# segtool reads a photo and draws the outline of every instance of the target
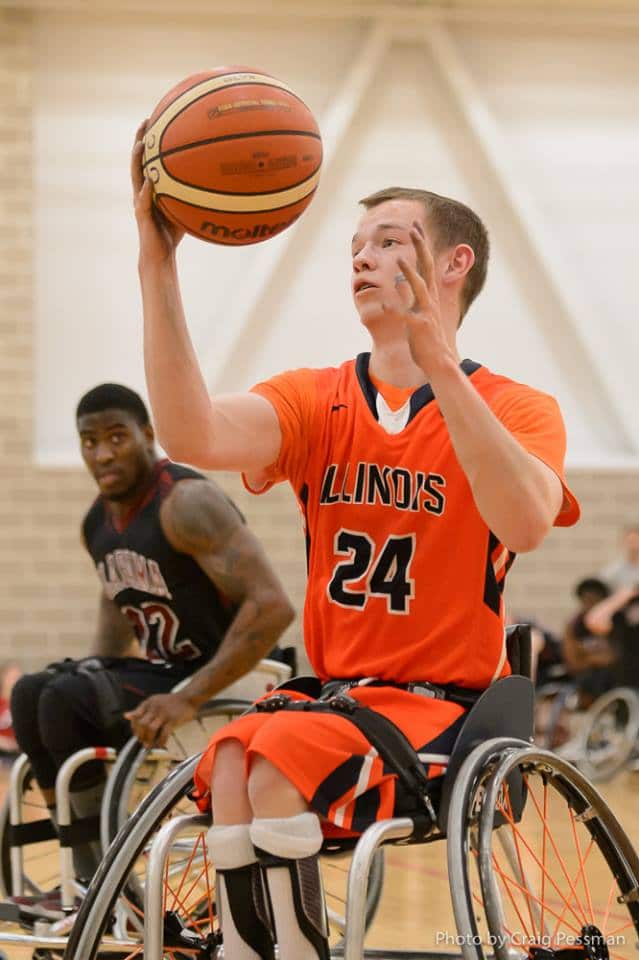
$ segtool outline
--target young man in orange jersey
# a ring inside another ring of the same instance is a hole
[[[504,644],[503,582],[514,554],[536,548],[554,524],[569,525],[578,519],[578,506],[563,482],[564,427],[554,399],[458,357],[455,335],[464,314],[484,283],[488,254],[488,238],[479,218],[464,205],[428,192],[393,188],[368,197],[352,243],[353,297],[359,316],[371,335],[371,351],[334,369],[289,371],[255,387],[251,392],[210,399],[189,338],[181,304],[175,254],[181,231],[156,216],[140,167],[142,125],[133,152],[132,173],[140,241],[139,269],[144,304],[146,377],[161,442],[173,457],[207,468],[241,470],[249,489],[259,494],[285,478],[292,484],[305,516],[309,572],[305,616],[305,639],[309,658],[321,681],[349,680],[348,694],[396,723],[418,751],[430,776],[441,774],[441,754],[449,754],[463,719],[464,707],[453,691],[480,690],[509,671]],[[302,895],[300,876],[313,874],[319,901],[317,855],[326,831],[360,831],[373,820],[393,815],[399,795],[396,778],[357,728],[345,716],[283,711],[247,714],[214,737],[198,769],[198,787],[215,812],[208,843],[217,868],[226,958],[237,960],[273,957],[272,938],[257,896],[251,901],[260,867],[268,888],[281,960],[328,958],[324,913]],[[414,681],[435,685],[442,697],[423,696],[411,689]],[[149,744],[155,733],[152,723],[137,734]]]

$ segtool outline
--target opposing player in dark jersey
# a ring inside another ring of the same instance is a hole
[[[371,352],[332,369],[289,371],[255,387],[251,393],[209,398],[190,340],[181,305],[175,251],[181,232],[156,214],[140,166],[142,127],[133,154],[132,173],[140,241],[139,267],[144,307],[147,381],[162,441],[175,457],[210,468],[243,470],[248,488],[257,493],[284,479],[292,484],[305,519],[309,570],[304,635],[309,657],[322,682],[348,681],[349,695],[395,722],[417,749],[430,777],[439,773],[463,721],[464,708],[451,685],[477,691],[510,671],[505,654],[503,584],[516,552],[534,550],[554,524],[573,524],[580,511],[562,480],[566,433],[554,399],[459,357],[455,341],[460,321],[484,284],[489,246],[483,223],[466,205],[429,192],[391,188],[366,198],[352,245],[353,299],[372,340]],[[269,888],[280,960],[314,960],[329,957],[317,862],[323,830],[355,832],[395,811],[396,778],[358,728],[342,715],[282,710],[255,712],[232,723],[213,738],[195,777],[204,800],[211,798],[215,820],[208,841],[217,872],[226,958],[236,960],[274,957],[273,943],[258,902],[247,897],[261,866]]]
[[[63,661],[19,680],[13,689],[12,710],[18,744],[29,756],[38,783],[55,820],[55,778],[65,759],[82,747],[103,745],[120,748],[133,732],[161,746],[174,728],[194,717],[200,705],[246,673],[273,648],[294,612],[261,546],[230,499],[214,483],[194,471],[157,457],[152,429],[144,403],[134,391],[116,384],[103,384],[86,393],[77,407],[77,426],[83,458],[100,491],[84,520],[81,532],[102,584],[97,630],[89,660]],[[83,765],[73,777],[71,803],[77,817],[94,817],[99,811],[105,772],[98,761]],[[96,867],[97,844],[85,843],[74,848],[75,869],[80,880],[87,881]],[[38,903],[33,912],[46,916],[47,904]],[[183,680],[188,682],[176,693],[172,689]],[[56,915],[55,901],[47,915]]]

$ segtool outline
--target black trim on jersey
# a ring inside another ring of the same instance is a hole
[[[489,532],[489,536],[486,561],[486,572],[484,590],[484,603],[497,615],[499,615],[500,609],[500,598],[503,592],[506,576],[517,554],[511,553],[505,565],[504,575],[498,583],[496,578],[493,566],[492,555],[496,547],[502,543],[492,532]]]
[[[307,483],[304,483],[299,494],[299,498],[303,506],[304,515],[305,537],[306,557],[307,575],[309,571],[310,559],[311,540],[308,525],[308,521],[307,512],[309,496],[309,488]]]
[[[370,353],[362,353],[357,356],[355,363],[355,369],[359,383],[373,417],[378,421],[376,399],[379,392],[370,379],[369,375]],[[406,424],[411,422],[418,412],[435,398],[431,386],[427,383],[414,391],[410,398],[409,416]],[[460,367],[467,376],[471,376],[482,365],[472,360],[466,359],[460,363]]]

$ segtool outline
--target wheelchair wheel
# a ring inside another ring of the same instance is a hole
[[[46,836],[53,831],[48,811],[39,789],[31,773],[26,757],[20,757],[15,763],[25,764],[24,775],[21,779],[22,807],[22,816],[26,830],[30,826],[34,833],[33,838],[22,845],[22,893],[37,896],[56,887],[60,881],[58,862],[58,839],[54,836]],[[17,893],[12,877],[11,860],[12,843],[10,817],[10,798],[8,793],[0,810],[0,881],[4,899]],[[36,824],[41,825],[42,837],[38,836]]]
[[[166,776],[170,769],[189,757],[200,753],[214,731],[241,714],[251,705],[248,701],[233,699],[217,699],[203,705],[195,719],[174,731],[163,750],[150,750],[144,747],[140,741],[133,737],[120,752],[106,787],[101,816],[101,835],[103,850],[106,851],[120,829],[150,790]]]
[[[609,779],[624,768],[636,744],[639,734],[639,697],[633,689],[620,687],[609,691],[597,699],[586,714],[576,742],[577,748],[575,756],[567,755],[567,759],[572,760],[590,780],[601,782]]]
[[[66,960],[94,960],[102,952],[114,952],[121,946],[125,956],[138,956],[143,942],[147,870],[153,837],[171,820],[190,821],[173,845],[162,874],[162,909],[157,921],[163,952],[157,954],[157,960],[179,960],[211,956],[217,933],[213,900],[214,884],[214,869],[208,858],[205,841],[209,820],[205,817],[192,817],[193,806],[189,798],[194,770],[199,759],[197,755],[174,767],[163,782],[158,784],[128,819],[109,848],[85,896],[70,934],[65,954]],[[371,920],[379,900],[383,874],[383,860],[379,857],[371,874],[367,918]],[[343,906],[333,898],[329,888],[326,898],[332,910],[331,920],[332,941],[339,942],[344,929]],[[327,874],[327,886],[334,886],[335,878]]]
[[[481,743],[466,757],[455,779],[452,791],[446,826],[448,871],[452,904],[457,930],[460,937],[460,947],[464,960],[482,960],[493,953],[487,922],[483,912],[478,863],[479,835],[479,821],[486,784],[506,753],[529,745],[520,739],[500,737]]]
[[[639,928],[639,858],[611,811],[588,780],[567,762],[546,751],[529,746],[506,753],[485,783],[479,821],[479,868],[482,898],[492,946],[496,959],[567,957],[602,960],[634,956]]]

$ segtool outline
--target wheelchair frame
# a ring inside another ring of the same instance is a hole
[[[433,950],[421,951],[364,950],[367,882],[373,861],[385,843],[426,843],[447,837],[450,884],[456,923],[462,938],[461,950],[464,960],[485,960],[481,946],[463,940],[463,936],[476,930],[466,867],[469,811],[486,789],[495,796],[504,780],[504,769],[538,769],[546,776],[556,775],[566,790],[575,792],[579,816],[596,837],[602,838],[606,860],[617,880],[621,876],[619,901],[628,907],[635,930],[639,933],[639,860],[619,825],[592,786],[566,762],[531,746],[533,693],[530,681],[521,676],[511,676],[492,685],[471,710],[448,763],[437,821],[424,836],[423,822],[416,824],[412,817],[401,817],[375,823],[362,834],[355,847],[349,875],[344,943],[331,954],[349,960],[375,957],[432,960],[451,954]],[[138,854],[150,841],[144,909],[144,956],[152,960],[162,957],[164,928],[162,882],[174,844],[183,831],[199,830],[210,822],[206,817],[189,815],[173,819],[154,833],[156,826],[188,790],[198,757],[180,763],[142,802],[109,849],[91,885],[68,939],[39,940],[38,944],[58,951],[66,944],[65,959],[92,960],[98,954],[128,950],[138,957],[141,941],[104,940],[104,933],[120,891]],[[514,669],[526,673],[526,650],[509,654]],[[496,736],[507,713],[514,719],[512,737]],[[481,821],[490,814],[494,828],[495,811],[480,808]],[[486,833],[479,834],[480,849],[486,847]],[[491,871],[484,851],[483,871]],[[525,880],[520,863],[515,874]]]

